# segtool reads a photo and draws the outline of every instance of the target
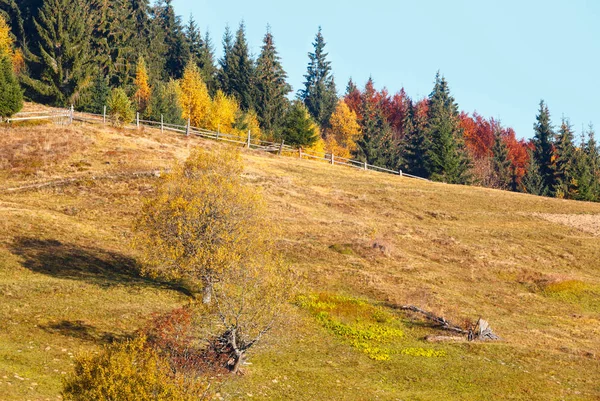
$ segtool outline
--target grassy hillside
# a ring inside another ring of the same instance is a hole
[[[243,377],[227,381],[219,392],[222,399],[351,400],[404,400],[553,399],[586,400],[600,398],[600,206],[491,190],[432,183],[244,150],[245,181],[262,189],[281,231],[278,245],[288,261],[304,274],[303,292],[285,322],[251,356]],[[194,145],[215,148],[226,145],[151,131],[120,131],[87,125],[60,127],[43,125],[0,130],[0,372],[0,400],[59,400],[61,377],[71,369],[73,356],[127,335],[144,325],[151,315],[190,302],[185,289],[137,276],[135,256],[128,246],[131,221],[143,197],[151,193],[155,177],[137,173],[168,168],[175,159],[183,159]],[[395,305],[414,304],[461,324],[484,317],[504,340],[496,343],[429,343],[424,337],[440,333],[418,318],[396,310]],[[8,189],[71,178],[67,184],[14,191]]]

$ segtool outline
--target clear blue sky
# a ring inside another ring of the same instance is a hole
[[[493,1],[457,0],[406,1],[306,0],[302,1],[256,0],[209,1],[205,0],[174,0],[175,10],[186,23],[191,12],[204,33],[210,29],[219,58],[221,54],[221,39],[226,23],[235,31],[241,19],[245,20],[251,52],[258,55],[267,24],[269,23],[285,68],[295,91],[301,88],[313,40],[320,24],[322,28],[339,91],[343,93],[350,76],[361,87],[371,75],[379,89],[385,85],[392,93],[403,87],[412,98],[425,97],[431,90],[435,73],[438,69],[446,76],[453,94],[463,110],[501,119],[503,124],[514,127],[519,137],[530,138],[539,102],[542,97],[549,105],[554,125],[559,124],[562,114],[569,118],[579,134],[582,125],[595,121],[600,131],[600,1],[592,0],[497,0]]]

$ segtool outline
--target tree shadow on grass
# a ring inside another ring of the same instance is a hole
[[[136,261],[128,256],[94,247],[85,247],[74,244],[65,243],[55,240],[46,240],[24,237],[17,237],[11,245],[11,252],[23,259],[22,265],[32,271],[58,278],[65,279],[78,280],[103,287],[109,287],[121,285],[140,286],[174,290],[189,296],[193,296],[192,292],[187,288],[179,283],[174,283],[156,280],[141,276],[140,267]]]
[[[62,321],[41,325],[40,328],[45,331],[52,334],[59,334],[65,336],[76,338],[81,340],[99,343],[108,344],[118,341],[122,341],[133,337],[131,336],[133,335],[112,333],[102,331],[93,326],[86,323],[80,320],[74,321],[62,320]]]

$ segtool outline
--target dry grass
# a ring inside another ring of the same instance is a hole
[[[499,344],[435,344],[446,356],[440,359],[397,354],[388,361],[374,361],[358,349],[325,330],[311,314],[299,308],[291,314],[289,326],[283,328],[255,355],[244,379],[230,383],[222,392],[222,397],[232,399],[286,399],[345,400],[386,399],[594,399],[600,397],[600,314],[596,308],[600,281],[600,245],[593,234],[537,217],[541,215],[600,216],[600,205],[541,198],[486,189],[435,184],[308,161],[244,151],[246,181],[262,189],[281,232],[278,246],[285,256],[306,277],[305,292],[324,292],[364,298],[378,307],[410,303],[440,314],[458,323],[483,316],[505,341]],[[103,339],[124,336],[144,324],[147,315],[187,302],[184,294],[166,284],[145,281],[135,275],[135,257],[128,248],[129,226],[143,196],[152,191],[153,179],[141,178],[87,183],[0,196],[0,319],[8,324],[0,334],[0,400],[57,399],[61,372],[70,369],[70,353],[97,348]],[[214,148],[225,145],[150,131],[119,131],[84,125],[71,128],[73,135],[82,135],[88,144],[64,158],[36,167],[35,178],[4,170],[0,187],[12,187],[46,179],[164,168],[185,157],[193,145]],[[394,346],[417,354],[428,345],[423,338],[437,331],[389,308],[399,320],[407,336]],[[34,135],[43,135],[45,128],[30,128]],[[553,287],[554,282],[581,283]],[[350,322],[352,311],[347,311],[344,322]]]

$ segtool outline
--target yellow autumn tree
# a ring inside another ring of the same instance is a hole
[[[148,114],[147,110],[150,103],[151,95],[151,88],[149,84],[149,79],[146,64],[144,58],[140,56],[137,63],[136,71],[135,86],[136,86],[135,99],[137,110],[139,112],[142,114]]]
[[[0,55],[4,54],[8,55],[12,62],[14,72],[18,74],[24,66],[24,57],[22,51],[19,49],[14,49],[14,42],[12,37],[10,33],[10,28],[4,18],[0,14]]]
[[[10,34],[10,28],[3,17],[0,14],[0,53],[12,55],[13,49],[13,40]]]
[[[202,78],[199,70],[195,63],[191,62],[186,66],[181,82],[180,80],[181,94],[180,102],[182,109],[182,117],[186,120],[189,118],[193,126],[204,128],[209,125],[212,105],[211,99],[206,85]]]
[[[249,132],[250,132],[253,141],[259,141],[262,135],[262,132],[260,128],[260,124],[258,118],[257,113],[252,110],[244,113],[239,112],[237,118],[236,128],[234,131],[242,140],[246,140]]]
[[[331,152],[340,157],[346,158],[350,158],[352,153],[357,149],[356,141],[360,138],[361,132],[360,127],[357,121],[357,116],[355,112],[351,110],[343,100],[340,100],[336,106],[336,108],[330,119],[330,127],[326,132],[325,147],[327,152]]]
[[[226,95],[220,90],[218,90],[212,102],[209,120],[209,124],[205,127],[210,130],[228,133],[232,133],[236,120],[236,116],[239,111],[239,104],[234,98]]]

